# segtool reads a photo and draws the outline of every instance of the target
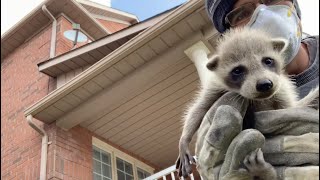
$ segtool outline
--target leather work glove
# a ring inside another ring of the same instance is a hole
[[[257,112],[256,115],[256,129],[257,129],[266,136],[266,141],[265,145],[262,149],[267,161],[274,165],[280,165],[284,164],[288,166],[294,166],[306,164],[319,165],[319,115],[317,110],[307,107],[302,108],[293,108],[277,110]]]
[[[244,158],[251,152],[261,147],[265,161],[271,163],[276,170],[278,179],[319,179],[319,116],[317,110],[310,108],[294,108],[259,112],[255,113],[256,121],[256,130],[242,130],[243,119],[248,105],[248,101],[236,94],[231,92],[223,95],[210,109],[205,116],[198,132],[196,148],[196,155],[198,160],[197,165],[198,170],[203,179],[252,179],[243,167]]]

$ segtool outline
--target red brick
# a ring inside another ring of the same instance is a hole
[[[129,26],[128,24],[124,24],[111,21],[99,19],[97,19],[99,23],[100,22],[109,32],[113,33],[125,28]]]
[[[2,100],[1,105],[1,179],[28,179],[32,180],[39,179],[40,171],[40,161],[42,137],[33,129],[28,124],[24,116],[23,111],[55,89],[56,80],[38,71],[37,64],[49,58],[51,31],[51,25],[48,25],[45,29],[17,48],[10,54],[2,60],[1,67],[1,96]],[[51,143],[48,147],[47,172],[47,179],[92,179],[92,136],[96,136],[85,128],[79,126],[75,127],[68,131],[64,131],[56,126],[55,123],[49,125],[45,125],[41,122],[35,119],[35,123],[40,126],[45,128],[48,134]],[[63,32],[67,30],[71,29],[71,23],[62,16],[58,17],[59,30],[57,33],[56,55],[68,52],[72,47],[72,42],[63,38]],[[109,23],[109,29],[116,31],[128,26]],[[100,137],[96,137],[125,152],[131,155],[133,154],[111,143]],[[77,48],[83,45],[87,43],[79,43]],[[142,158],[136,157],[144,162]]]

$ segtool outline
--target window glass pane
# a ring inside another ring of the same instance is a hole
[[[102,162],[103,162],[109,165],[111,164],[110,161],[110,155],[104,152],[102,154]]]
[[[100,152],[98,150],[94,149],[93,150],[93,158],[98,159],[96,160],[100,160]]]
[[[111,167],[107,165],[103,164],[102,165],[102,172],[103,176],[105,176],[111,178]]]
[[[129,174],[133,175],[132,166],[132,165],[126,162],[125,165],[125,172]]]
[[[133,180],[133,176],[126,174],[126,180]]]
[[[117,173],[118,177],[118,180],[125,180],[125,174],[122,172],[118,170]]]
[[[106,179],[111,180],[112,178],[111,158],[111,154],[102,150],[95,146],[93,146],[93,155],[92,153],[93,159],[93,179],[105,180]]]
[[[123,171],[124,171],[124,165],[122,160],[118,158],[116,160],[117,165],[117,169],[119,169]]]
[[[138,178],[140,180],[150,176],[151,174],[144,170],[139,168],[137,168]]]
[[[93,171],[99,174],[101,174],[101,163],[95,160],[93,160]]]
[[[93,175],[93,179],[96,180],[101,180],[101,176],[97,174],[94,173]]]
[[[139,179],[143,179],[144,178],[144,174],[140,171],[138,169],[138,177]]]
[[[147,172],[145,172],[145,178],[151,176],[151,174]]]

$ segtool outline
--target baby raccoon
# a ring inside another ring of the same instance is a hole
[[[225,34],[218,44],[217,53],[208,62],[207,67],[212,73],[212,77],[210,77],[208,82],[202,88],[196,100],[189,108],[186,115],[182,134],[179,144],[179,157],[177,163],[177,167],[179,171],[179,175],[188,176],[191,172],[189,161],[195,162],[188,148],[190,142],[193,136],[199,127],[205,114],[215,101],[220,97],[222,93],[228,91],[235,92],[250,100],[256,111],[282,109],[291,107],[308,105],[313,99],[318,97],[318,89],[306,98],[298,102],[298,97],[293,84],[284,71],[284,61],[282,57],[284,51],[287,45],[286,41],[282,39],[275,39],[271,38],[265,33],[261,31],[247,28],[235,29],[230,31]]]

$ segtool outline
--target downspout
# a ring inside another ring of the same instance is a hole
[[[42,8],[43,11],[47,16],[48,17],[52,20],[53,20],[52,27],[51,41],[50,52],[50,58],[53,58],[55,56],[56,40],[57,23],[57,22],[55,18],[49,11],[46,7],[46,5],[43,5]]]
[[[41,155],[40,168],[40,180],[45,180],[46,178],[46,170],[47,158],[48,140],[48,136],[46,132],[45,132],[43,128],[41,128],[35,124],[32,120],[33,119],[32,115],[28,115],[27,117],[27,121],[30,126],[40,134],[42,135]]]

